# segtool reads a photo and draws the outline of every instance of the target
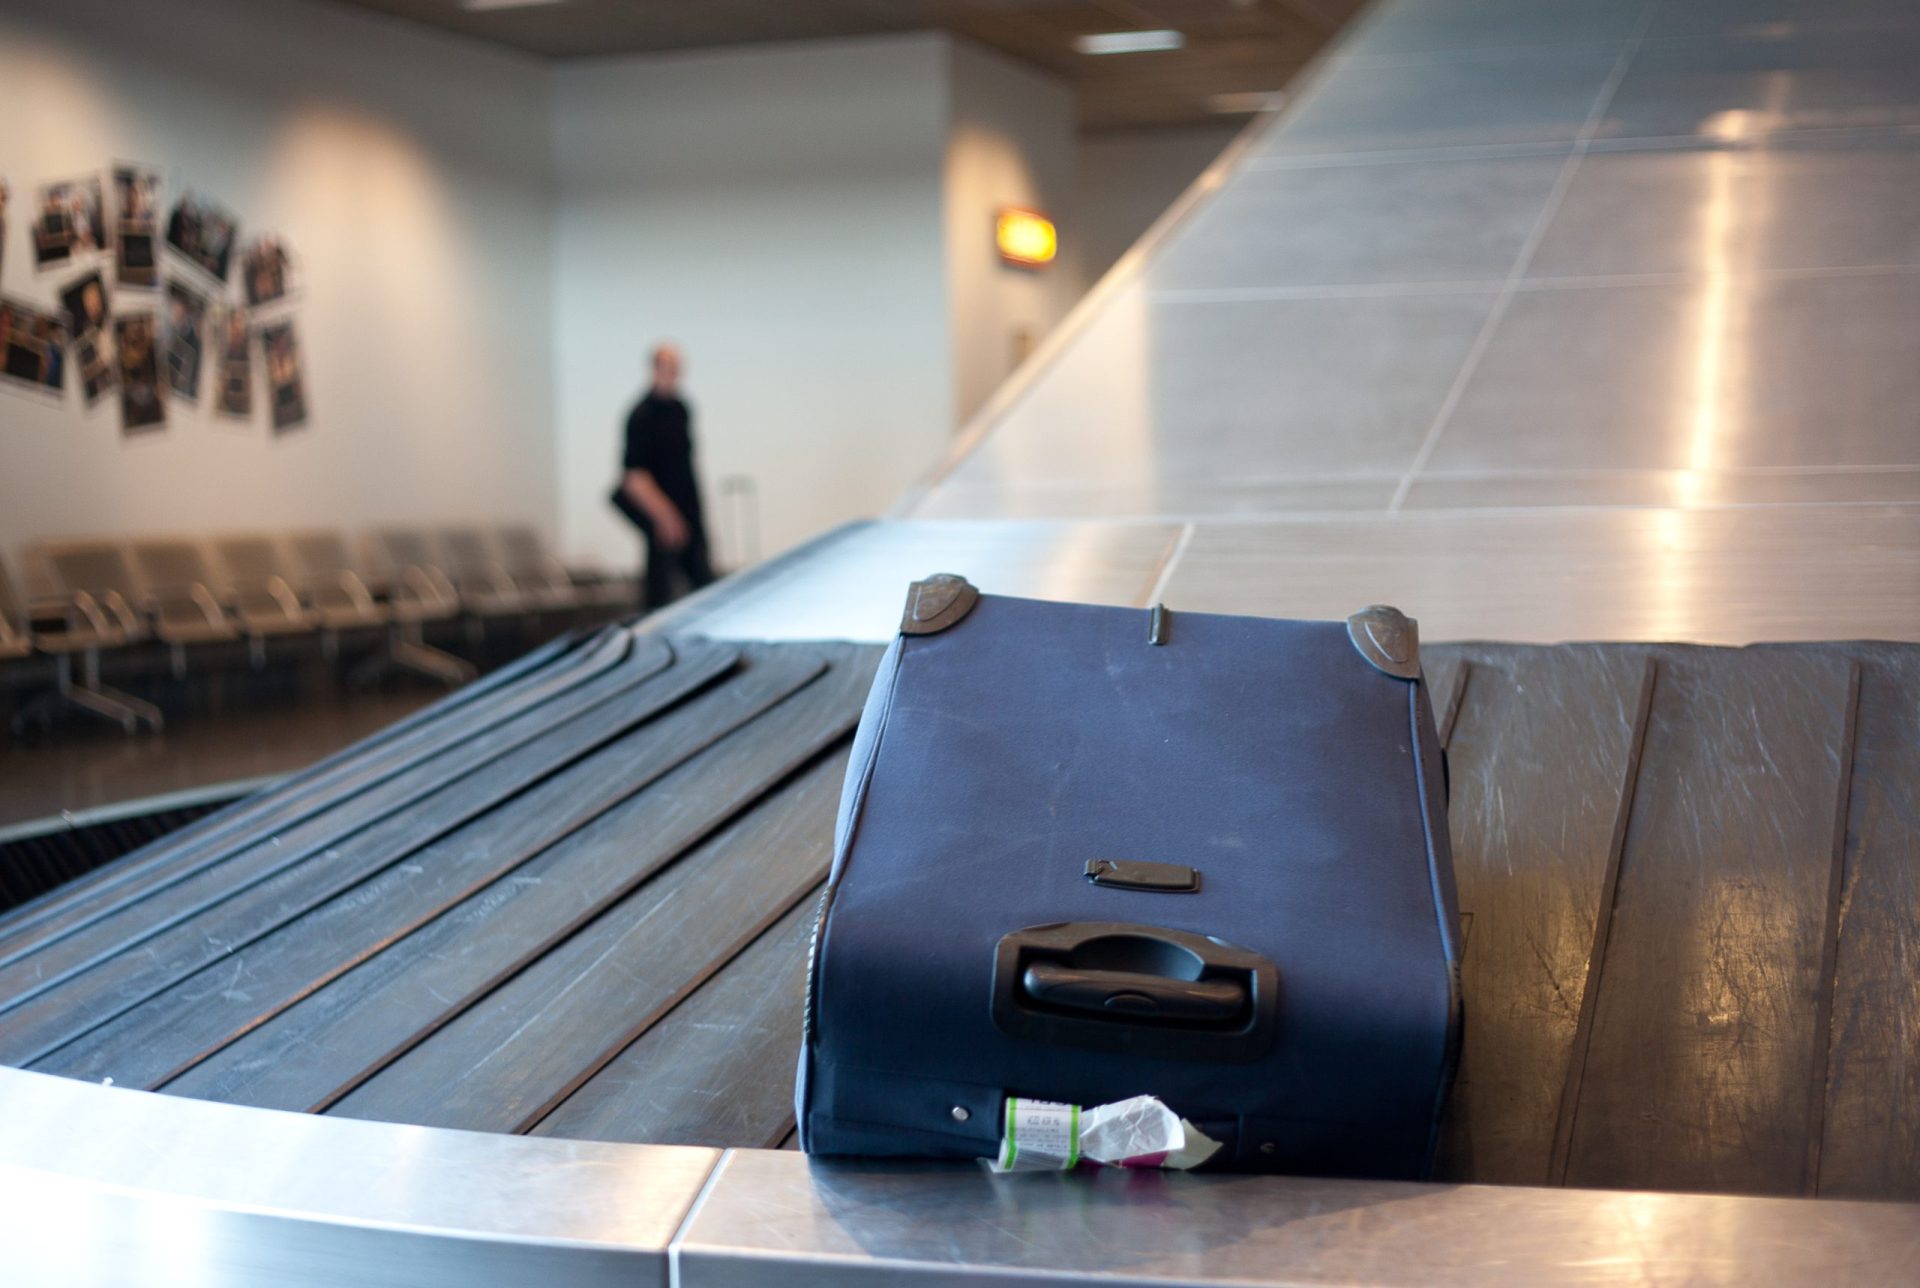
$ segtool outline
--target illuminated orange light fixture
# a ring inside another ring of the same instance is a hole
[[[997,217],[995,238],[998,252],[1006,262],[1027,267],[1042,267],[1053,261],[1057,252],[1057,234],[1053,222],[1040,212],[1018,207],[1003,207]]]

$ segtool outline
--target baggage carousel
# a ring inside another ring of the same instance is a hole
[[[0,1178],[13,1258],[61,1283],[83,1246],[107,1282],[165,1248],[187,1248],[191,1264],[300,1282],[440,1282],[627,1282],[677,1265],[681,1283],[1077,1275],[1095,1282],[1479,1282],[1494,1259],[1519,1283],[1582,1278],[1585,1267],[1789,1283],[1818,1268],[1892,1282],[1920,1243],[1920,1120],[1911,1111],[1920,1002],[1903,946],[1919,937],[1920,645],[1435,645],[1424,652],[1449,757],[1468,1022],[1435,1185],[1156,1175],[994,1180],[970,1168],[815,1162],[793,1154],[793,1075],[809,936],[848,745],[879,649],[871,644],[728,640],[697,632],[757,593],[749,578],[648,629],[620,627],[561,642],[360,745],[0,919]],[[825,560],[856,528],[801,557]]]
[[[0,917],[0,1275],[22,1284],[1270,1284],[1911,1283],[1920,1252],[1920,469],[1910,337],[1919,299],[1920,25],[1902,5],[1690,0],[1380,0],[1200,182],[989,405],[945,465],[885,520],[839,530],[644,622],[556,643],[351,749]],[[1417,617],[1448,752],[1464,947],[1465,1048],[1432,1184],[1116,1172],[994,1178],[973,1167],[811,1161],[792,1150],[791,1088],[812,905],[826,870],[838,781],[867,682],[911,580],[944,570],[1004,595],[1323,618],[1390,601]]]

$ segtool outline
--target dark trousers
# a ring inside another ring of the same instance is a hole
[[[647,543],[643,611],[652,611],[665,606],[679,596],[678,583],[684,581],[688,592],[700,589],[714,581],[703,526],[697,516],[688,518],[689,534],[687,543],[678,550],[667,550],[657,538],[650,515],[618,486],[611,497],[612,502],[641,532]]]

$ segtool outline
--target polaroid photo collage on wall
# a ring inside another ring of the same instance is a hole
[[[245,246],[241,258],[242,287],[253,344],[263,355],[266,380],[265,398],[269,424],[277,434],[305,426],[308,418],[302,360],[290,307],[299,294],[298,266],[287,243],[276,235],[256,237]]]
[[[91,408],[115,395],[125,434],[142,434],[166,428],[166,403],[200,406],[204,385],[211,414],[225,422],[252,423],[262,403],[276,434],[304,426],[308,418],[303,362],[291,309],[299,293],[296,260],[284,238],[267,234],[242,244],[240,219],[228,208],[194,189],[184,187],[169,208],[166,182],[156,168],[116,161],[101,174],[70,177],[38,185],[26,210],[32,269],[59,305],[50,308],[0,291],[0,387],[56,402],[64,396],[69,368],[83,407]],[[6,281],[8,234],[12,190],[0,179],[0,282]],[[258,368],[266,372],[264,398],[255,398]]]

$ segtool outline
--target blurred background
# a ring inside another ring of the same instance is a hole
[[[1339,29],[1354,0],[965,0],[543,0],[155,0],[1,0],[0,292],[21,319],[0,395],[0,618],[18,649],[0,649],[0,717],[13,721],[0,823],[199,783],[265,777],[312,759],[563,629],[636,611],[644,542],[607,498],[620,476],[623,422],[646,387],[652,347],[679,345],[712,564],[725,575],[888,507],[947,456],[963,427],[1090,288]],[[130,367],[113,319],[137,329],[166,305],[160,362]],[[108,297],[106,325],[70,313],[91,282]]]
[[[1418,615],[1430,639],[1771,641],[1920,637],[1920,160],[1920,9],[1881,0],[160,0],[0,0],[0,720],[0,824],[162,792],[265,778],[310,761],[559,633],[647,609],[631,418],[665,486],[690,441],[694,470],[674,505],[703,513],[708,561],[675,558],[677,582],[783,564],[684,625],[757,638],[882,638],[907,579],[950,567],[1010,593],[1325,618],[1383,599]],[[643,403],[663,343],[681,359],[671,396]]]
[[[164,174],[167,204],[191,188],[237,213],[241,240],[271,229],[298,255],[310,420],[298,438],[238,431],[177,407],[165,432],[129,444],[108,414],[6,403],[0,547],[49,535],[198,529],[216,497],[222,526],[463,522],[500,515],[538,524],[564,556],[631,569],[636,539],[605,502],[622,422],[654,341],[674,338],[685,350],[716,553],[725,568],[777,553],[843,520],[880,511],[938,459],[952,433],[1099,276],[1337,28],[1351,0],[1153,0],[1149,3],[605,0],[551,2],[174,0],[138,5],[9,1],[1,6],[0,75],[9,105],[0,163],[16,194],[1,289],[49,298],[26,241],[35,187],[132,158]],[[1007,205],[1042,211],[1061,229],[1057,259],[1041,268],[1010,268],[996,254],[992,228]],[[1144,28],[1176,31],[1183,47],[1117,55],[1079,52],[1077,38]]]

